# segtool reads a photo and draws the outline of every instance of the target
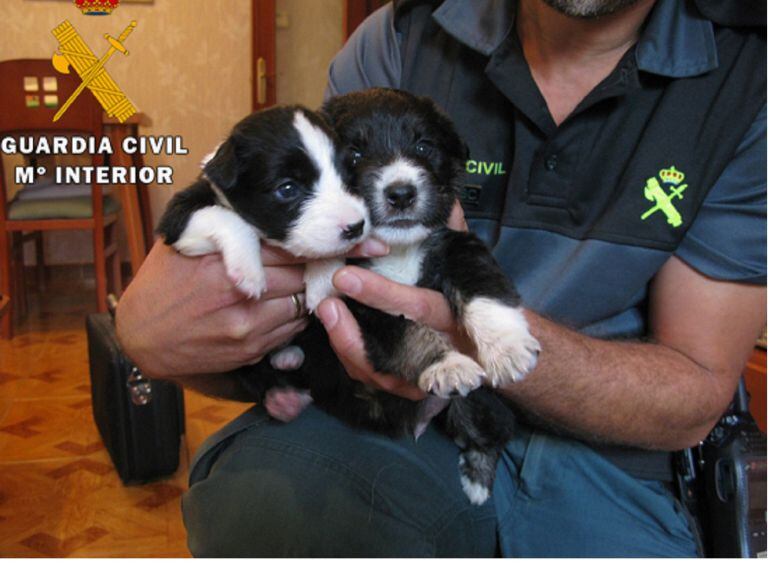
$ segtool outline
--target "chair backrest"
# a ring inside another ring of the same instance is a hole
[[[73,69],[69,74],[61,74],[54,68],[51,59],[19,59],[0,62],[0,137],[16,134],[24,135],[37,134],[56,136],[76,133],[90,135],[100,139],[103,135],[103,109],[88,89],[84,89],[59,120],[54,123],[53,116],[80,85],[82,80]],[[92,188],[93,218],[99,227],[103,219],[102,213],[103,203],[101,184],[94,182]],[[0,158],[0,226],[7,220],[5,181],[1,155]],[[92,156],[93,166],[101,166],[103,162],[102,156],[97,154]]]
[[[21,59],[0,62],[0,134],[17,133],[42,132],[48,134],[71,133],[85,133],[100,137],[102,133],[102,108],[88,89],[84,90],[57,122],[53,122],[54,115],[81,83],[81,79],[74,70],[65,75],[55,70],[50,59]]]

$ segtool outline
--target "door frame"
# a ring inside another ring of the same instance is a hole
[[[275,0],[252,0],[252,27],[251,31],[252,41],[251,83],[252,87],[252,110],[258,110],[267,108],[276,104],[276,4]],[[259,67],[260,58],[264,60],[264,97],[260,103],[260,90]]]

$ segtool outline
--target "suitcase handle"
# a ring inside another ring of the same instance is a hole
[[[115,321],[115,316],[116,310],[118,303],[118,298],[113,294],[111,293],[107,295],[106,301],[107,307],[109,313],[112,318],[113,322]]]
[[[149,404],[152,400],[153,394],[151,381],[144,377],[140,370],[135,366],[133,366],[126,384],[129,391],[131,400],[134,405],[141,406]]]

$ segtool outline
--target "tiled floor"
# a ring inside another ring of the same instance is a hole
[[[188,556],[180,511],[180,497],[186,487],[189,459],[205,438],[245,409],[245,405],[215,400],[185,391],[186,430],[179,471],[172,477],[144,486],[123,487],[99,438],[91,413],[87,350],[84,327],[84,316],[95,307],[92,286],[83,275],[57,273],[41,295],[30,291],[30,312],[17,327],[13,341],[0,341],[0,557],[82,556],[159,557]]]

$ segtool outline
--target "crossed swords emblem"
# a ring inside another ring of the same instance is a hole
[[[82,79],[81,83],[54,116],[54,122],[58,121],[87,87],[92,92],[109,116],[114,117],[123,122],[137,111],[136,109],[105,69],[105,64],[117,51],[128,57],[129,52],[123,44],[137,25],[136,20],[130,23],[117,39],[107,34],[103,36],[111,46],[99,60],[93,53],[69,21],[64,21],[51,32],[60,43],[59,52],[53,54],[52,63],[57,72],[69,75],[71,66]]]
[[[641,220],[645,220],[658,211],[662,211],[665,215],[669,225],[676,228],[682,225],[683,221],[682,216],[673,204],[674,199],[683,200],[683,191],[688,188],[688,184],[683,184],[677,187],[672,185],[670,188],[670,194],[667,194],[661,186],[657,179],[655,177],[648,179],[644,191],[644,195],[646,199],[655,203],[653,207],[648,210],[641,216]]]

